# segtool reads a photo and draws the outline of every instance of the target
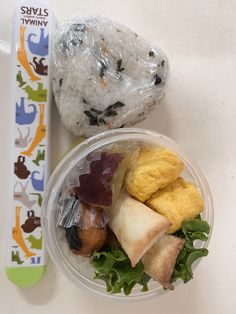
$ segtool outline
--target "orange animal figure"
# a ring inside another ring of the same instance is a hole
[[[39,123],[36,132],[35,136],[29,148],[25,151],[20,154],[30,157],[31,155],[32,157],[32,153],[34,150],[39,144],[42,141],[46,134],[46,126],[44,123],[44,104],[40,104],[39,106],[40,110],[40,114]]]
[[[26,245],[24,241],[23,235],[22,232],[20,225],[20,214],[21,206],[16,206],[15,210],[16,224],[13,228],[12,230],[12,234],[13,238],[19,246],[23,251],[25,253],[25,257],[27,258],[37,255],[29,250]]]
[[[33,82],[39,80],[41,80],[41,78],[37,76],[33,73],[32,69],[29,64],[27,56],[27,53],[25,49],[24,40],[24,36],[26,27],[25,26],[21,26],[20,29],[20,46],[18,49],[17,54],[17,58],[18,60],[24,68],[29,76],[30,80]]]

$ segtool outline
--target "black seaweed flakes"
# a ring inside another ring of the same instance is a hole
[[[122,66],[122,59],[118,59],[120,60],[117,60],[117,67],[116,72],[119,73],[120,73],[126,69],[123,67]]]
[[[85,32],[87,27],[86,26],[85,24],[81,23],[75,23],[71,25],[71,29],[76,32]]]
[[[119,114],[114,110],[106,110],[105,115],[105,116],[109,117],[113,117]]]
[[[74,46],[78,45],[77,44],[77,41],[74,39],[73,39],[69,42]]]
[[[155,57],[155,53],[153,51],[149,51],[148,56],[151,57]]]
[[[161,66],[164,67],[165,63],[165,60],[162,60],[161,62]]]
[[[78,231],[77,227],[73,226],[69,228],[65,228],[66,236],[69,246],[71,250],[77,250],[81,248],[82,246],[82,242],[80,238],[79,239]]]
[[[154,77],[154,85],[158,85],[161,84],[162,80],[158,75],[159,74],[155,74]]]
[[[83,32],[86,30],[86,26],[84,24],[78,23],[74,23],[74,25],[73,23],[64,35],[63,35],[61,39],[61,43],[63,47],[63,51],[69,50],[71,45],[74,46],[80,45],[84,42],[80,39],[80,33],[78,32]],[[68,39],[68,38],[70,38],[69,42]]]
[[[106,121],[102,118],[101,117],[98,121],[100,125],[102,124],[106,125]]]
[[[63,51],[66,52],[64,51],[69,50],[69,47],[70,45],[75,46],[80,45],[84,42],[81,39],[77,38],[75,38],[71,40],[67,43],[66,39],[64,38],[62,38]]]
[[[91,126],[93,126],[106,125],[107,123],[104,118],[107,117],[113,117],[117,115],[118,115],[117,111],[115,110],[122,107],[126,105],[118,100],[117,102],[111,105],[110,105],[103,111],[94,108],[90,108],[90,110],[88,110],[84,111],[84,114],[89,118],[89,122]]]
[[[93,126],[105,125],[107,124],[105,120],[104,121],[103,117],[98,117],[101,116],[103,113],[103,111],[93,108],[89,109],[91,110],[84,111],[84,113],[89,119],[90,125]]]
[[[59,86],[61,87],[63,83],[63,79],[62,77],[59,81]]]
[[[123,102],[117,101],[117,102],[113,104],[108,106],[105,111],[105,116],[109,117],[114,116],[116,116],[118,114],[115,109],[120,108],[126,105],[122,103]]]
[[[99,126],[98,119],[97,115],[93,115],[90,111],[84,111],[84,113],[89,119],[91,127],[92,126],[97,125],[95,126]]]
[[[98,114],[98,115],[103,113],[103,111],[93,108],[90,109],[90,110],[95,113]]]
[[[119,101],[117,101],[117,102],[112,105],[111,105],[114,109],[119,108],[125,106],[125,104]]]

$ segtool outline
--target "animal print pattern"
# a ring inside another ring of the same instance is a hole
[[[41,228],[41,210],[44,194],[45,184],[47,177],[47,126],[49,107],[49,100],[48,89],[50,85],[49,78],[49,54],[50,44],[48,30],[51,24],[51,15],[43,19],[48,22],[48,26],[44,27],[37,25],[24,25],[20,7],[17,7],[16,36],[15,53],[14,74],[15,80],[14,105],[14,121],[15,129],[13,141],[14,151],[14,157],[12,191],[12,206],[11,210],[12,214],[11,237],[8,253],[8,266],[13,267],[37,266],[45,264],[45,254],[44,243]]]

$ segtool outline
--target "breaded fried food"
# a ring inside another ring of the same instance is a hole
[[[144,267],[144,271],[155,280],[159,282],[165,289],[169,289],[173,290],[175,288],[171,282],[171,276],[178,256],[184,244],[185,240],[171,235],[166,234],[158,240],[145,254],[142,259]]]
[[[127,253],[133,267],[135,266],[143,255],[167,230],[171,224],[168,219],[153,211],[147,206],[124,193],[112,208],[109,209],[109,226],[116,236],[125,252]]]
[[[168,229],[168,233],[173,233],[179,229],[180,229],[183,221],[192,219],[202,212],[204,208],[203,200],[199,192],[194,184],[187,182],[182,178],[178,178],[173,182],[168,185],[164,188],[157,191],[146,203],[150,207],[160,214],[164,216],[169,219],[172,223],[171,227]]]
[[[141,148],[141,149],[137,159],[134,164],[130,171],[127,175],[125,181],[125,186],[126,190],[129,194],[137,199],[142,202],[144,202],[151,197],[151,195],[159,189],[163,188],[178,177],[183,170],[184,166],[179,157],[170,150],[156,147],[147,147],[149,146]]]

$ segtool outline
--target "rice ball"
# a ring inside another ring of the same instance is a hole
[[[164,95],[163,88],[166,82],[168,71],[168,60],[162,51],[158,48],[153,46],[141,37],[126,27],[104,17],[91,16],[86,18],[76,17],[66,20],[60,24],[56,31],[53,54],[53,90],[56,102],[63,124],[75,135],[87,137],[109,129],[133,125],[145,119],[150,109],[155,107]]]

